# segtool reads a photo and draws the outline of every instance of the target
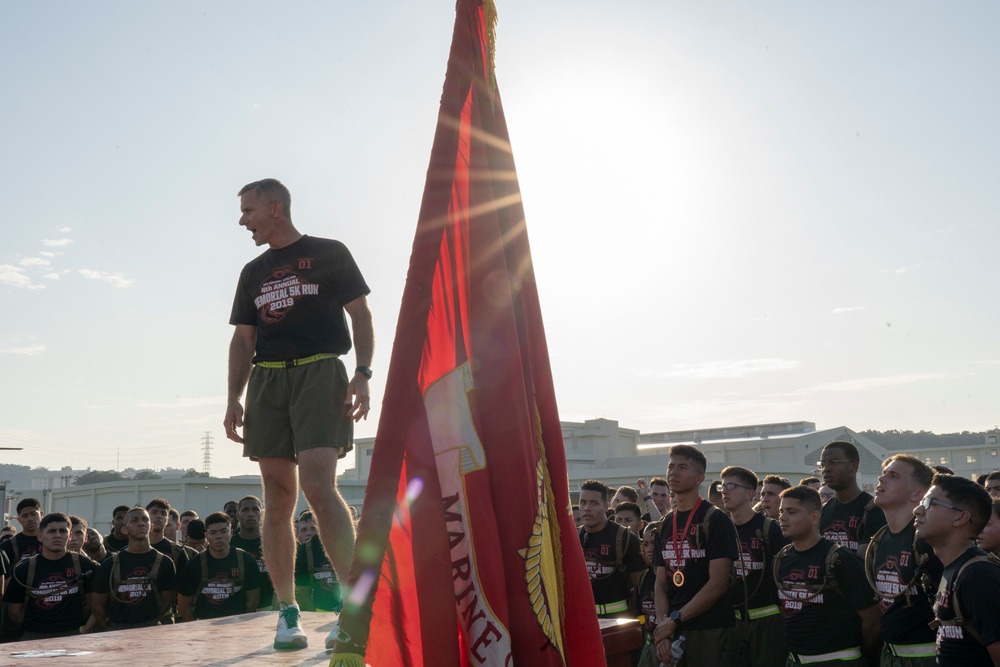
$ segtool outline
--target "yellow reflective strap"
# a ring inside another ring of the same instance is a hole
[[[300,366],[326,359],[338,357],[339,355],[329,353],[318,353],[304,358],[282,361],[257,361],[256,365],[263,368],[275,368],[280,369]]]

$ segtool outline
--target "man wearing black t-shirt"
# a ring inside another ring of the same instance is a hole
[[[737,611],[742,637],[746,644],[749,660],[744,663],[754,667],[773,667],[783,663],[787,655],[783,641],[783,623],[778,604],[777,592],[771,572],[773,556],[788,542],[781,533],[778,522],[752,509],[752,501],[758,480],[756,474],[746,468],[731,465],[722,471],[722,492],[724,508],[729,512],[735,525],[740,544],[740,553],[735,562],[736,578],[730,590],[730,602]]]
[[[820,531],[825,538],[839,543],[862,556],[872,536],[886,523],[883,511],[875,505],[873,497],[862,491],[857,482],[857,474],[860,463],[860,455],[853,443],[834,441],[823,447],[819,464],[824,483],[836,492],[836,496],[822,507]]]
[[[8,569],[7,577],[9,577],[14,566],[20,562],[40,552],[42,547],[39,538],[39,524],[42,518],[39,500],[32,498],[24,498],[16,505],[17,519],[23,530],[1,544],[0,549],[7,557]]]
[[[581,520],[580,539],[591,582],[598,618],[634,617],[629,606],[630,590],[637,586],[639,575],[646,567],[642,562],[639,539],[631,531],[607,518],[609,490],[605,484],[597,480],[587,480],[581,486],[579,501]]]
[[[796,486],[782,491],[779,509],[779,522],[782,533],[792,543],[776,555],[773,570],[785,627],[785,645],[789,653],[786,665],[808,664],[814,667],[868,667],[866,656],[876,662],[880,648],[878,599],[865,580],[862,560],[854,552],[821,536],[819,530],[821,509],[819,493],[810,487]]]
[[[34,498],[24,498],[16,505],[17,519],[23,530],[10,538],[0,542],[0,569],[3,575],[3,583],[0,583],[0,595],[10,583],[10,578],[15,566],[20,562],[41,551],[41,544],[38,537],[38,526],[41,519],[40,502]],[[0,604],[0,642],[16,640],[20,633],[20,629],[9,616],[8,610]]]
[[[287,188],[274,178],[248,184],[239,191],[242,215],[238,223],[252,233],[253,242],[270,248],[242,269],[229,323],[236,326],[229,352],[228,401],[224,422],[228,438],[244,444],[244,455],[259,462],[268,510],[262,532],[263,546],[278,602],[279,616],[275,648],[303,648],[308,640],[300,626],[293,582],[295,543],[290,521],[297,501],[299,484],[316,513],[319,535],[341,581],[347,582],[356,534],[348,507],[335,485],[337,461],[353,447],[353,422],[367,417],[370,407],[369,381],[374,343],[372,319],[366,296],[370,291],[349,250],[341,242],[303,235],[294,227],[290,214],[291,197]],[[350,378],[340,357],[352,348],[352,331],[357,365]],[[239,400],[246,386],[247,390],[246,424],[242,437],[237,430],[244,425],[244,409]],[[351,317],[351,330],[347,328],[346,315]],[[336,640],[336,628],[328,643]]]
[[[208,549],[189,561],[178,579],[178,611],[185,621],[216,618],[256,611],[259,597],[259,582],[260,578],[255,559],[241,549],[231,547],[231,520],[227,513],[216,512],[209,515],[205,520]]]
[[[130,508],[126,505],[120,505],[113,510],[112,525],[111,532],[104,539],[104,544],[105,548],[109,553],[118,551],[124,549],[128,546],[128,538],[124,531],[124,517]]]
[[[260,589],[258,609],[267,609],[271,607],[273,599],[273,588],[263,554],[260,529],[261,519],[264,511],[261,500],[255,496],[246,496],[239,501],[238,508],[238,519],[239,531],[231,538],[231,545],[247,552],[256,560],[260,577]]]
[[[78,635],[85,619],[89,614],[89,594],[95,565],[88,557],[67,552],[71,522],[64,513],[52,513],[45,516],[39,524],[42,551],[18,564],[3,598],[11,618],[23,628],[22,640],[31,640]]]
[[[171,540],[165,536],[164,532],[169,520],[169,515],[171,508],[169,502],[163,498],[155,498],[147,503],[146,507],[150,520],[149,540],[151,547],[172,559],[178,573],[182,572],[190,558],[194,555],[193,551]]]
[[[667,479],[674,496],[674,509],[661,519],[655,544],[654,563],[656,570],[655,598],[657,621],[654,638],[658,658],[667,665],[672,665],[671,642],[675,635],[685,635],[684,658],[686,667],[714,667],[725,663],[735,655],[738,639],[735,617],[727,595],[733,562],[739,554],[734,525],[724,511],[718,510],[699,496],[699,487],[704,480],[706,461],[704,454],[694,446],[680,445],[670,448]]]
[[[883,642],[880,667],[933,667],[935,663],[935,632],[928,625],[934,618],[930,595],[936,590],[943,566],[925,541],[915,539],[913,511],[930,486],[934,473],[923,461],[906,454],[897,454],[884,461],[875,494],[875,502],[885,513],[887,525],[874,535],[865,557],[866,575],[881,599],[881,631]]]
[[[149,542],[150,518],[145,508],[137,507],[129,510],[124,517],[124,531],[129,540],[128,548],[112,554],[101,563],[94,586],[93,611],[99,627],[113,630],[154,626],[169,613],[176,596],[176,577],[174,563],[169,557],[152,548]]]
[[[930,545],[944,567],[934,607],[937,624],[937,664],[943,667],[1000,667],[1000,598],[996,595],[1000,587],[1000,568],[972,542],[987,523],[991,512],[991,501],[987,491],[972,481],[958,476],[938,474],[932,479],[932,485],[914,511],[917,537]]]

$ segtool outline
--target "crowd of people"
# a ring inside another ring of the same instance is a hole
[[[597,480],[584,481],[573,509],[599,618],[639,618],[645,642],[632,661],[641,667],[673,666],[689,667],[810,665],[814,667],[927,667],[931,666],[1000,667],[1000,471],[969,480],[902,452],[885,459],[872,496],[858,485],[859,452],[852,443],[834,441],[823,447],[817,477],[805,477],[795,485],[781,475],[763,475],[742,466],[725,466],[703,499],[699,491],[705,481],[706,458],[698,448],[685,445],[671,447],[666,475],[615,489]]]
[[[215,618],[276,608],[274,590],[263,554],[261,530],[265,509],[259,497],[248,495],[201,519],[195,510],[177,511],[165,498],[156,498],[141,506],[118,506],[112,512],[110,533],[102,535],[83,518],[58,512],[42,515],[39,500],[25,497],[16,506],[18,528],[5,524],[0,540],[0,588],[3,604],[0,614],[0,641],[31,640]],[[294,572],[295,593],[300,609],[338,612],[341,607],[341,585],[318,535],[313,513],[306,509],[293,520],[297,544]]]

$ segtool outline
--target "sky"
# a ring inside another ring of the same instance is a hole
[[[496,66],[524,203],[561,420],[606,418],[645,432],[801,420],[826,428],[974,431],[996,427],[1000,352],[997,347],[1000,221],[1000,94],[994,74],[1000,58],[1000,6],[987,2],[769,2],[582,0],[575,2],[500,2]],[[0,3],[0,169],[0,448],[0,461],[48,468],[202,468],[204,435],[212,437],[211,472],[219,477],[257,472],[223,433],[230,309],[239,269],[259,252],[238,222],[240,186],[260,178],[279,177],[293,192],[292,217],[300,231],[347,243],[370,284],[376,336],[373,414],[355,430],[358,437],[374,436],[455,19],[453,2],[73,2]]]

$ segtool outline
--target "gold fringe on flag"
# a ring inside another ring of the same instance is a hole
[[[498,20],[496,0],[482,0],[484,22],[487,36],[488,56],[488,70],[489,74],[488,81],[492,97],[496,86],[495,69],[496,31]]]

